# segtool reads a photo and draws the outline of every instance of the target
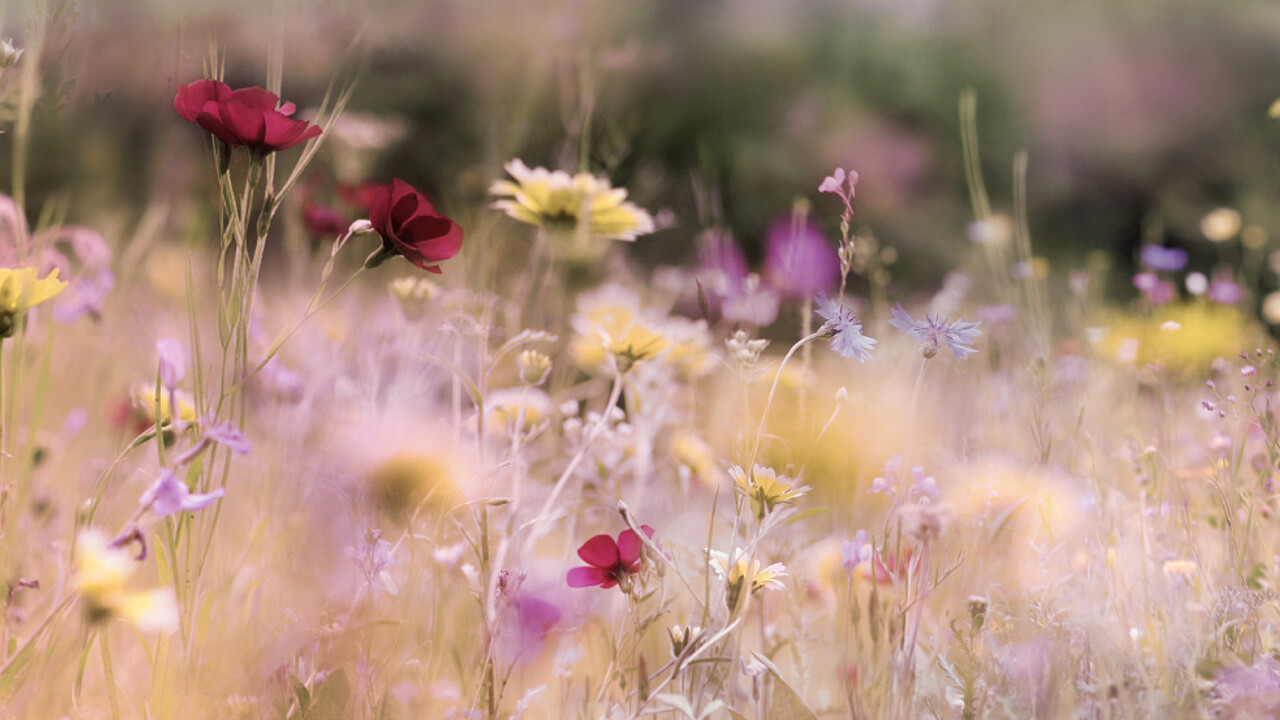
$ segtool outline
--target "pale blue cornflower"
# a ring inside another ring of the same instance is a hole
[[[844,358],[855,358],[864,363],[871,358],[871,354],[877,341],[862,334],[862,326],[849,308],[827,297],[824,291],[820,291],[815,299],[817,304],[816,312],[825,322],[818,332],[823,337],[832,338],[832,348]]]
[[[960,321],[950,322],[943,318],[926,315],[923,320],[915,320],[898,304],[893,309],[889,324],[921,341],[921,353],[927,360],[936,356],[941,345],[945,343],[958,360],[963,360],[977,350],[970,346],[982,333],[977,329],[981,323]]]

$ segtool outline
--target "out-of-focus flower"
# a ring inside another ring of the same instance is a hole
[[[1175,272],[1182,269],[1187,264],[1187,253],[1183,248],[1169,247],[1147,243],[1141,250],[1141,262],[1152,270],[1168,272]]]
[[[825,322],[818,332],[824,337],[831,337],[832,348],[844,358],[855,358],[864,363],[871,358],[871,354],[877,341],[862,334],[862,326],[850,309],[827,297],[824,291],[820,291],[816,299],[817,306],[815,311]]]
[[[774,469],[755,464],[749,474],[738,465],[730,466],[729,472],[737,490],[745,497],[751,500],[756,517],[761,519],[779,504],[789,503],[809,492],[809,487],[796,485],[792,479],[778,474]]]
[[[552,365],[552,359],[544,353],[534,350],[524,350],[518,358],[518,371],[521,381],[527,385],[536,386],[541,385],[548,378]]]
[[[1210,283],[1204,274],[1199,272],[1190,272],[1185,279],[1185,286],[1188,292],[1195,297],[1204,294],[1207,290]]]
[[[348,547],[347,552],[348,556],[361,572],[365,579],[372,587],[383,590],[392,595],[397,595],[400,590],[388,570],[396,564],[393,546],[383,538],[382,530],[373,529],[365,532],[365,542],[358,546]]]
[[[485,398],[485,410],[487,417],[484,430],[492,435],[506,436],[518,431],[524,433],[548,419],[554,410],[554,404],[550,396],[540,388],[523,386],[525,387],[506,388],[493,391]]]
[[[38,279],[35,267],[15,268],[0,268],[0,337],[10,337],[14,331],[16,318],[26,313],[29,309],[54,297],[67,287],[67,283],[58,279],[58,269],[54,268],[44,279]]]
[[[950,514],[945,505],[921,501],[908,503],[899,509],[898,517],[901,523],[901,530],[904,537],[918,544],[925,545],[939,538],[949,524]]]
[[[1195,575],[1197,571],[1197,567],[1195,562],[1190,560],[1171,560],[1165,562],[1162,568],[1163,574],[1168,578],[1175,578],[1188,579]]]
[[[966,237],[975,244],[1003,245],[1010,242],[1014,235],[1014,226],[1012,218],[1004,214],[995,214],[984,220],[975,220],[966,227]]]
[[[1155,306],[1161,306],[1173,300],[1176,296],[1176,287],[1171,281],[1161,279],[1152,272],[1143,272],[1134,276],[1133,281],[1134,287],[1139,290],[1150,303]]]
[[[632,241],[655,230],[654,222],[649,213],[626,200],[627,192],[624,188],[612,188],[608,180],[584,172],[571,176],[562,170],[550,171],[542,167],[530,169],[520,159],[514,159],[503,167],[516,181],[498,180],[491,185],[489,193],[502,199],[494,201],[493,207],[522,222],[562,233],[581,233],[588,239]]]
[[[886,493],[892,495],[897,491],[897,475],[901,467],[903,460],[900,455],[895,454],[890,456],[882,470],[882,475],[873,479],[869,492],[876,494]]]
[[[834,250],[816,227],[809,223],[798,224],[787,218],[776,221],[769,231],[766,240],[765,274],[772,285],[784,296],[800,300],[811,298],[819,291],[836,284],[839,279],[839,261]]]
[[[717,475],[717,471],[714,451],[706,442],[689,432],[680,432],[672,439],[671,448],[672,454],[677,462],[682,479],[695,478],[708,487],[713,487]]]
[[[625,373],[638,362],[655,358],[661,355],[674,364],[693,371],[706,359],[705,322],[683,323],[656,312],[642,309],[639,296],[629,289],[612,284],[578,297],[578,312],[570,319],[576,334],[570,343],[569,353],[577,365],[589,370],[615,367]]]
[[[1234,209],[1222,207],[1213,210],[1202,217],[1200,224],[1200,228],[1203,235],[1212,242],[1224,242],[1230,240],[1238,234],[1241,228],[1242,220],[1240,213]]]
[[[185,392],[162,393],[159,402],[159,417],[156,413],[156,396],[154,383],[139,381],[130,388],[130,396],[132,407],[136,414],[133,418],[136,426],[144,429],[152,425],[161,424],[170,419],[172,404],[175,400],[178,407],[178,419],[181,424],[196,421],[196,412],[193,400]]]
[[[460,251],[463,241],[463,229],[452,220],[437,213],[429,200],[412,186],[397,178],[389,185],[376,188],[372,191],[369,220],[383,241],[383,248],[366,262],[367,267],[376,266],[390,256],[400,255],[413,264],[433,273],[441,273],[438,263],[453,257]]]
[[[758,559],[748,557],[740,551],[736,551],[734,561],[730,562],[726,553],[712,550],[708,552],[711,567],[726,584],[726,604],[732,610],[738,607],[741,600],[762,590],[769,589],[781,590],[786,588],[781,578],[787,577],[786,567],[781,563],[774,563],[762,568]],[[749,592],[743,593],[744,588]]]
[[[157,342],[156,346],[159,357],[159,372],[162,384],[172,393],[185,375],[186,369],[186,358],[184,349],[178,341],[173,339],[164,339]]]
[[[24,48],[15,48],[10,38],[4,38],[0,43],[0,69],[5,69],[11,67],[18,61],[25,50]]]
[[[858,565],[871,561],[874,556],[874,549],[867,539],[867,532],[863,529],[859,529],[856,533],[854,539],[843,541],[841,549],[841,566],[851,573]]]
[[[1216,278],[1208,285],[1207,298],[1213,302],[1225,305],[1237,305],[1244,299],[1245,293],[1243,288],[1237,283],[1228,278]]]
[[[369,488],[374,502],[383,510],[395,516],[411,513],[420,503],[431,502],[434,507],[449,508],[462,497],[446,458],[417,452],[399,452],[375,467],[368,474]]]
[[[224,488],[217,488],[213,492],[205,494],[191,493],[187,485],[179,480],[173,473],[166,469],[161,469],[159,478],[140,496],[139,504],[144,508],[150,508],[157,517],[164,517],[182,511],[194,512],[209,506],[225,495]]]
[[[977,350],[970,346],[980,337],[981,331],[977,330],[981,323],[959,321],[949,322],[942,318],[926,315],[923,320],[915,320],[898,304],[893,309],[889,324],[898,329],[907,333],[921,342],[921,353],[926,358],[934,358],[944,343],[958,360],[963,360]]]
[[[607,534],[596,535],[584,543],[578,550],[578,555],[588,565],[572,568],[566,576],[568,585],[575,588],[597,586],[603,589],[612,588],[643,569],[642,554],[643,542],[633,530],[628,529],[620,533],[616,541]],[[645,525],[640,528],[651,540],[655,532],[652,527]]]
[[[428,307],[440,293],[439,285],[427,278],[401,277],[392,281],[389,286],[392,295],[396,300],[407,320],[416,320],[424,315]]]
[[[286,149],[320,135],[322,129],[307,122],[290,118],[296,108],[291,102],[282,103],[275,94],[258,87],[233,90],[226,84],[216,80],[207,79],[180,86],[174,101],[174,108],[183,118],[196,124],[231,147],[245,147],[259,156]]]
[[[94,531],[83,531],[78,539],[75,571],[71,581],[71,589],[84,600],[87,617],[96,623],[114,617],[122,618],[143,632],[171,632],[178,627],[178,612],[175,598],[170,590],[162,589],[140,592],[126,589],[126,582],[137,566],[135,559],[122,548],[114,547],[100,534]]]
[[[346,233],[350,225],[350,221],[345,213],[340,209],[305,199],[301,205],[301,215],[303,227],[310,237],[318,241],[332,239]]]
[[[709,306],[704,310],[712,322],[717,322],[722,317],[726,322],[748,324],[758,327],[768,326],[776,320],[780,297],[777,291],[762,282],[759,275],[748,272],[745,258],[730,233],[717,230],[710,230],[702,234],[700,241],[700,265],[696,274],[701,291]]]

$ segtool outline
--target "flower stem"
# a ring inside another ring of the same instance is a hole
[[[805,336],[792,346],[781,362],[778,367],[758,425],[753,443],[751,458],[745,467],[749,471],[757,459],[767,416],[774,399],[784,368],[796,351],[811,342],[821,337],[821,332],[814,332]]]

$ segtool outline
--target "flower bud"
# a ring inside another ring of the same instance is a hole
[[[546,355],[535,350],[525,350],[519,357],[519,374],[521,381],[528,385],[541,385],[546,379],[549,374],[552,364],[551,359]]]
[[[25,49],[15,49],[12,43],[11,39],[5,38],[0,44],[0,69],[11,67],[19,60]]]

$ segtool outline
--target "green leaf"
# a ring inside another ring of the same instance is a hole
[[[9,661],[8,666],[0,676],[0,699],[8,698],[14,689],[19,675],[26,665],[34,655],[36,645],[35,641],[29,641],[22,649],[19,654]]]
[[[351,686],[344,669],[337,669],[332,672],[319,684],[313,695],[313,700],[310,711],[305,714],[306,720],[341,720],[347,716],[346,711],[347,704],[351,694]]]
[[[773,678],[773,686],[770,705],[763,720],[817,720],[816,714],[806,706],[799,696],[782,678],[774,669],[768,668],[768,674]]]

